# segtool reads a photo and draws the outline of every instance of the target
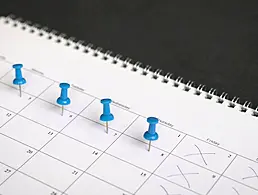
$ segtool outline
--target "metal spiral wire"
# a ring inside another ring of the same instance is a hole
[[[201,84],[194,86],[196,84],[192,81],[186,81],[185,83],[183,77],[172,78],[174,75],[171,73],[162,74],[163,70],[159,69],[154,70],[152,66],[147,65],[143,66],[143,64],[138,61],[132,64],[132,59],[127,57],[125,59],[122,55],[118,54],[113,55],[112,51],[108,50],[104,52],[104,49],[100,47],[96,47],[91,43],[85,44],[84,40],[78,40],[74,37],[70,37],[53,29],[50,29],[46,26],[42,26],[14,15],[10,15],[4,18],[4,22],[8,25],[13,25],[13,27],[20,28],[23,30],[27,30],[31,33],[37,33],[41,37],[45,37],[46,39],[54,41],[59,44],[63,44],[68,47],[72,47],[77,50],[79,50],[92,56],[101,58],[103,60],[111,60],[111,64],[120,66],[134,72],[138,72],[142,75],[146,76],[148,75],[151,79],[159,80],[163,83],[179,88],[183,90],[199,96],[202,95],[207,99],[212,100],[210,99],[217,100],[214,102],[221,104],[226,104],[227,107],[237,109],[242,112],[250,111],[252,116],[258,117],[258,106],[255,110],[250,106],[252,106],[251,102],[246,102],[241,105],[239,97],[235,97],[230,100],[227,93],[224,92],[219,95],[217,94],[216,89],[211,88],[206,90],[206,86]]]

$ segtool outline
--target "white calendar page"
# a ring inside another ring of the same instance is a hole
[[[0,18],[0,25],[0,195],[87,195],[109,194],[116,195],[207,195],[258,195],[258,118],[251,115],[251,108],[242,113],[238,104],[233,108],[228,107],[229,102],[218,103],[215,95],[210,99],[205,98],[205,91],[198,95],[194,95],[195,88],[184,92],[184,84],[174,87],[172,80],[162,84],[162,77],[153,80],[152,73],[143,76],[140,70],[131,72],[132,66],[129,62],[126,68],[122,68],[124,62],[118,59],[115,65],[112,57],[103,58],[103,54],[97,53],[89,48],[86,54],[84,46],[73,44],[66,46],[67,40],[50,34],[6,18]],[[161,119],[156,129],[160,139],[153,141],[151,151],[147,152],[147,143],[142,134],[149,128],[146,119],[149,115]],[[116,118],[110,124],[109,134],[106,134],[104,124],[98,119],[102,113],[102,106],[99,100],[103,98],[112,98],[111,110]],[[71,104],[65,107],[64,116],[60,115],[60,107],[55,103],[60,93],[59,82],[68,82],[73,86],[69,90]],[[16,63],[24,64],[23,74],[27,81],[22,87],[22,97],[19,97],[18,88],[12,84],[14,72],[11,66]]]

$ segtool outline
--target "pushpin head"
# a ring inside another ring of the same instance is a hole
[[[22,85],[26,83],[26,79],[25,78],[24,79],[22,75],[21,68],[24,66],[21,64],[14,64],[13,67],[15,70],[15,79],[13,80],[13,84],[18,85]]]
[[[103,105],[103,113],[100,117],[100,120],[103,121],[107,122],[110,121],[114,120],[114,116],[113,115],[110,111],[110,104],[112,101],[111,99],[105,98],[107,99],[102,99],[101,102]]]
[[[109,104],[113,101],[111,99],[107,98],[105,99],[101,99],[101,103],[104,104]]]
[[[68,98],[67,91],[69,87],[70,89],[70,84],[66,83],[60,83],[59,87],[61,88],[61,94],[59,98],[57,99],[57,103],[60,105],[69,105],[71,102],[70,98]]]
[[[158,119],[155,117],[148,117],[147,120],[148,123],[151,124],[157,124],[158,123]]]
[[[157,133],[156,132],[156,124],[158,123],[158,119],[154,117],[148,117],[147,120],[148,124],[149,122],[149,127],[148,131],[145,132],[143,136],[146,140],[153,141],[158,140],[159,137]]]
[[[62,89],[66,89],[70,88],[70,84],[66,83],[60,83],[59,87]]]
[[[24,66],[21,64],[14,64],[13,67],[15,69],[20,69]]]

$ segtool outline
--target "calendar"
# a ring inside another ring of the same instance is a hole
[[[140,62],[132,63],[129,58],[124,59],[119,55],[114,55],[109,51],[104,52],[99,48],[68,37],[63,34],[18,18],[10,16],[0,18],[0,195],[154,195],[258,195],[258,117],[257,110],[251,108],[249,102],[241,105],[236,98],[229,100],[224,92],[221,96],[216,95],[215,90],[205,91],[203,86],[194,87],[192,82],[183,82],[182,78],[172,79],[170,74],[161,74],[160,70],[152,71],[149,66],[142,67]],[[148,129],[147,117],[158,117],[156,128],[159,138],[151,143],[151,148],[148,152],[148,142],[143,135]],[[71,84],[68,93],[71,103],[65,106],[63,115],[60,114],[61,108],[56,99],[60,96],[60,85],[63,81]],[[109,132],[107,134],[105,123],[99,119],[104,110],[101,101],[104,97],[113,99],[109,107],[115,119],[108,123]],[[23,95],[19,96],[19,86],[12,84],[15,77],[14,64],[23,64],[22,73],[27,82],[20,87]]]

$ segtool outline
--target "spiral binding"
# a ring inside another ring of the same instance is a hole
[[[109,60],[112,64],[116,64],[121,66],[122,68],[126,68],[134,72],[139,72],[141,75],[148,76],[153,79],[159,80],[163,83],[168,84],[172,84],[172,86],[179,88],[187,92],[191,92],[195,95],[202,96],[209,100],[215,100],[215,102],[221,104],[225,104],[227,107],[237,109],[242,112],[249,113],[253,116],[258,117],[258,106],[255,110],[250,106],[252,106],[251,102],[246,102],[243,104],[240,103],[240,100],[237,96],[230,100],[227,93],[224,92],[219,95],[217,95],[216,89],[212,88],[208,90],[205,85],[199,84],[197,87],[193,81],[188,81],[184,82],[182,77],[177,77],[173,78],[174,74],[170,73],[163,74],[161,69],[154,70],[151,66],[147,65],[143,66],[141,62],[137,62],[133,63],[131,58],[124,58],[121,54],[112,55],[112,51],[108,50],[104,52],[104,49],[100,47],[96,47],[91,43],[85,44],[84,40],[78,40],[74,37],[70,37],[53,29],[49,29],[48,27],[33,23],[11,14],[6,17],[4,17],[4,21],[6,24],[13,25],[13,27],[19,27],[23,30],[29,30],[30,33],[37,33],[39,37],[44,37],[49,40],[55,41],[56,43],[63,44],[68,47],[72,47],[77,50],[79,50],[90,55],[101,58],[103,60]]]

